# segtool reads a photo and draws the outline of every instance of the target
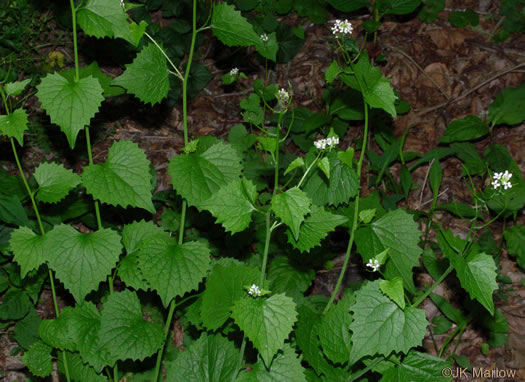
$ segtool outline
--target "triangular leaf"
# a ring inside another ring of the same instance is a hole
[[[130,29],[127,22],[127,16],[118,0],[87,0],[85,4],[76,12],[79,25],[87,35],[99,38],[110,37],[122,37],[123,32]]]
[[[21,227],[12,232],[9,244],[14,255],[14,259],[21,267],[20,271],[23,278],[29,272],[37,268],[46,261],[46,241],[47,237],[45,236],[36,235],[33,231],[26,227]]]
[[[96,164],[85,167],[82,176],[82,181],[88,193],[101,202],[124,207],[130,206],[143,208],[152,213],[156,212],[151,199],[152,195],[151,178],[149,170],[150,163],[147,158],[143,150],[139,148],[136,143],[129,141],[117,141],[109,148],[107,160],[102,164]]]
[[[117,360],[123,360],[127,359],[136,360],[141,360],[152,355],[159,350],[164,340],[163,330],[161,325],[145,319],[143,316],[142,308],[139,300],[135,293],[128,290],[117,292],[109,296],[102,309],[101,318],[101,325],[99,335],[99,339],[101,344],[110,354],[112,366]]]
[[[212,31],[219,40],[224,44],[228,46],[245,46],[256,45],[260,43],[260,38],[255,32],[251,24],[237,11],[233,5],[229,5],[225,3],[220,3],[213,7],[213,14],[211,24]]]
[[[181,296],[197,287],[208,271],[210,266],[210,251],[206,244],[202,242],[187,242],[181,245],[178,244],[176,239],[171,237],[167,232],[155,235],[142,243],[139,253],[139,263],[143,276],[153,290],[154,289],[158,293],[162,300],[164,305],[168,306],[171,300],[177,296]]]
[[[48,233],[49,250],[47,254],[47,258],[50,268],[56,272],[56,277],[61,280],[75,298],[77,302],[81,302],[90,291],[97,289],[99,284],[109,275],[119,258],[122,247],[119,234],[110,229],[104,229],[91,233],[84,234],[67,225],[58,225]]]
[[[293,234],[295,240],[298,240],[300,226],[304,219],[305,215],[310,212],[311,199],[303,191],[296,187],[294,187],[284,192],[273,196],[271,203],[272,209],[275,213],[277,217],[281,219],[290,229]]]
[[[55,203],[63,199],[68,194],[70,190],[77,186],[80,182],[80,177],[71,170],[65,169],[62,164],[50,163],[41,163],[35,170],[34,176],[39,186],[37,196],[36,196],[38,200],[48,203]]]
[[[20,108],[7,115],[0,115],[0,133],[10,138],[15,138],[22,147],[23,145],[23,139],[24,133],[27,129],[28,120],[28,116],[25,110]]]
[[[380,287],[381,291],[394,302],[402,309],[406,308],[405,307],[405,297],[402,278],[398,277],[391,280],[381,280]]]
[[[16,96],[22,93],[22,92],[25,88],[31,81],[31,79],[26,79],[26,80],[11,82],[5,84],[5,91],[7,96]]]
[[[278,350],[283,348],[284,344],[284,340],[288,337],[296,320],[297,314],[295,310],[295,304],[291,298],[282,294],[278,294],[267,298],[253,298],[247,297],[237,300],[233,307],[232,316],[235,322],[245,334],[252,342],[254,346],[259,352],[266,365],[270,365],[272,359]]]
[[[52,122],[59,126],[66,136],[70,147],[74,148],[78,132],[90,123],[91,118],[96,114],[102,101],[104,100],[102,87],[97,79],[90,76],[81,79],[77,82],[71,81],[56,73],[46,75],[37,87],[38,91],[37,96],[42,105],[50,117]]]

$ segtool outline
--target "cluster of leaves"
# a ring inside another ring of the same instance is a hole
[[[517,100],[523,99],[523,87],[503,91],[489,108],[488,125],[473,115],[451,123],[441,141],[443,145],[427,153],[403,153],[403,142],[380,130],[374,135],[383,155],[365,149],[370,116],[373,121],[390,120],[407,108],[365,52],[356,51],[357,58],[348,59],[356,40],[342,41],[343,56],[327,68],[326,110],[318,113],[291,107],[291,94],[278,93],[279,85],[255,81],[252,93],[241,101],[244,123],[233,127],[226,142],[205,136],[186,142],[184,149],[167,163],[173,191],[155,195],[149,160],[138,144],[125,140],[113,142],[103,163],[84,165],[79,175],[57,163],[40,163],[27,183],[17,156],[16,143],[23,146],[29,116],[23,108],[12,108],[7,100],[21,95],[29,81],[11,82],[0,88],[7,114],[0,116],[0,133],[10,140],[22,178],[0,169],[0,249],[2,253],[0,319],[5,328],[15,322],[15,337],[24,353],[23,362],[36,377],[49,376],[56,356],[60,372],[73,381],[104,381],[111,367],[116,380],[125,373],[128,381],[155,380],[163,364],[168,381],[236,380],[345,381],[371,369],[384,380],[450,380],[440,374],[456,355],[443,346],[440,359],[417,351],[430,325],[418,304],[429,296],[443,314],[433,318],[433,333],[449,333],[454,322],[462,331],[475,318],[490,331],[490,345],[498,346],[505,342],[506,320],[494,307],[493,293],[496,289],[498,247],[490,235],[460,239],[433,220],[434,211],[441,209],[472,220],[473,228],[484,212],[494,211],[498,217],[512,218],[525,205],[524,181],[516,164],[502,146],[489,146],[482,158],[471,141],[484,137],[499,124],[518,124],[525,118]],[[53,123],[59,126],[73,150],[84,130],[89,151],[89,125],[105,99],[127,92],[148,105],[162,102],[173,88],[170,73],[189,91],[192,70],[182,75],[176,64],[186,53],[172,53],[155,39],[165,33],[143,19],[131,21],[125,10],[141,10],[128,2],[124,11],[119,0],[88,0],[72,11],[84,33],[95,38],[121,38],[139,53],[115,80],[102,73],[96,64],[46,75],[37,87],[37,97]],[[198,9],[216,38],[227,47],[253,47],[264,60],[278,61],[283,43],[263,7],[248,0]],[[353,285],[335,305],[322,296],[306,296],[319,265],[315,258],[329,259],[333,234],[350,237],[346,260],[354,243],[363,265],[375,259],[382,270],[378,276]],[[473,191],[475,208],[463,203],[437,204],[443,175],[438,161],[453,155],[464,163],[465,175],[474,182],[506,168],[514,174],[511,192]],[[413,190],[412,170],[429,163],[433,201],[429,213],[399,209],[396,204]],[[312,143],[319,135],[332,139],[344,136],[349,122],[363,120],[366,126],[359,161],[354,160],[354,149],[316,148]],[[60,281],[62,294],[74,300],[53,319],[41,320],[33,308],[48,277],[55,300],[55,279]],[[453,271],[465,293],[467,315],[431,291]],[[504,233],[507,248],[523,267],[523,226],[511,226]],[[180,317],[186,350],[181,351],[166,341],[174,311]],[[365,153],[374,175],[370,181],[378,188],[367,197],[360,197],[360,176]],[[177,20],[198,6],[181,1],[161,7]],[[414,269],[422,263],[436,283],[419,289],[414,282]],[[437,243],[422,242],[416,216],[440,233]],[[226,250],[212,234],[208,223],[214,218],[221,241],[248,243],[242,250]],[[379,14],[401,14],[400,2],[373,2]],[[183,40],[188,32],[192,57],[197,31],[186,22],[175,22]],[[267,2],[285,15],[294,7],[300,13],[298,2]],[[291,155],[285,150],[288,137],[304,150],[304,155]],[[389,168],[401,161],[401,179],[398,185]],[[76,228],[79,221],[94,229],[86,233]],[[161,2],[146,2],[150,10],[160,10]],[[160,227],[151,216],[163,209]],[[116,221],[107,216],[112,209],[121,217]],[[346,2],[328,1],[338,10]],[[253,19],[239,10],[262,15]],[[268,32],[268,41],[260,40],[261,31]],[[149,362],[157,353],[157,365]]]

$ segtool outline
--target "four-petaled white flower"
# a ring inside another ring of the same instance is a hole
[[[290,97],[289,93],[283,88],[282,89],[278,91],[276,96],[280,105],[284,107],[287,105]]]
[[[239,69],[236,67],[235,67],[231,69],[229,73],[231,76],[235,76],[239,73]]]
[[[492,187],[496,190],[502,187],[506,190],[512,188],[512,184],[510,182],[510,178],[511,180],[513,174],[506,170],[505,172],[495,173],[493,176]]]
[[[269,38],[268,38],[267,34],[262,34],[261,36],[260,34],[260,38],[263,42],[267,42]]]
[[[120,0],[120,4],[123,10],[125,10],[125,5],[124,0]]]
[[[338,38],[340,35],[351,34],[353,30],[353,28],[350,22],[349,21],[345,19],[344,21],[337,19],[331,29],[333,34]]]
[[[257,285],[253,284],[252,285],[249,289],[248,292],[249,295],[257,297],[261,295],[261,291],[259,287]]]
[[[381,265],[378,260],[374,258],[375,259],[369,259],[369,261],[366,265],[366,266],[371,268],[372,270],[372,272],[376,272],[380,267]]]
[[[338,145],[339,143],[339,138],[337,137],[328,137],[330,138],[322,139],[318,140],[314,142],[315,147],[320,150],[324,150],[328,147],[332,147]]]

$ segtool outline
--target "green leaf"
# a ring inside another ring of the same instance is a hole
[[[525,269],[525,226],[521,225],[515,225],[505,229],[504,236],[506,244],[507,249],[509,254],[517,258],[517,262],[519,266],[523,269]]]
[[[239,353],[234,344],[221,335],[209,335],[202,333],[199,339],[191,344],[188,349],[178,355],[174,362],[168,362],[167,371],[167,380],[175,382],[201,382],[212,381],[216,382],[225,381],[230,382],[234,373],[237,369],[237,364]]]
[[[354,74],[340,74],[340,77],[345,84],[358,91],[362,91],[365,102],[372,108],[379,108],[390,114],[394,119],[396,116],[395,102],[397,98],[390,84],[390,80],[383,76],[378,68],[371,65],[369,59],[368,54],[364,53],[361,57],[357,64],[353,66],[354,70]],[[360,86],[364,87],[362,90]],[[359,76],[359,82],[357,79]]]
[[[235,382],[269,382],[276,381],[299,382],[306,382],[305,374],[305,370],[301,365],[301,359],[297,355],[294,350],[289,344],[285,344],[283,350],[278,353],[273,360],[269,369],[268,369],[264,363],[259,360],[256,364],[252,365],[249,373],[241,372]]]
[[[40,340],[40,337],[38,333],[38,329],[42,321],[39,315],[37,314],[35,309],[31,309],[28,313],[24,318],[16,323],[15,332],[15,338],[17,342],[21,347],[25,349],[29,349],[33,344]]]
[[[321,245],[321,240],[325,238],[329,232],[333,231],[338,226],[345,223],[348,218],[328,212],[322,207],[312,205],[310,215],[306,218],[299,231],[299,239],[295,240],[293,233],[289,230],[286,231],[288,238],[288,242],[295,248],[303,252],[309,252],[311,248]]]
[[[456,27],[465,27],[469,25],[475,26],[479,25],[479,17],[477,13],[471,9],[467,9],[463,11],[455,11],[451,12],[448,19],[451,24]]]
[[[452,376],[445,377],[444,370],[451,370],[452,362],[432,355],[411,350],[401,363],[391,367],[383,373],[383,376],[380,382],[392,382],[415,381],[441,382],[452,381]]]
[[[210,251],[206,244],[202,242],[187,242],[181,245],[178,244],[177,239],[173,238],[166,231],[153,236],[141,244],[139,254],[139,262],[140,268],[145,279],[151,288],[157,291],[162,300],[163,304],[167,307],[172,299],[178,296],[181,296],[190,291],[197,288],[200,282],[204,278],[210,267]]]
[[[33,231],[26,227],[21,227],[12,232],[9,244],[14,255],[14,259],[20,266],[20,272],[22,277],[26,276],[28,272],[39,268],[41,264],[46,262],[47,251],[46,242],[47,236],[36,235]]]
[[[405,297],[403,285],[403,281],[399,276],[391,280],[381,280],[380,284],[380,288],[382,292],[394,302],[403,310],[405,309]]]
[[[211,24],[212,31],[221,42],[227,46],[244,46],[257,45],[261,43],[260,38],[255,32],[251,24],[243,17],[239,11],[236,11],[234,6],[225,3],[221,3],[214,6]]]
[[[128,290],[120,292],[116,292],[109,296],[102,309],[101,318],[101,325],[99,335],[101,345],[109,352],[111,360],[111,366],[118,360],[141,360],[154,354],[159,350],[164,340],[163,328],[160,324],[152,322],[144,318],[140,302],[136,294]]]
[[[183,155],[179,155],[172,158],[169,165],[168,173],[171,177],[171,182],[178,193],[190,204],[199,208],[202,202],[207,200],[223,186],[239,178],[242,168],[238,154],[232,146],[226,143],[220,141],[201,153],[194,153]]]
[[[22,360],[26,366],[27,366],[31,373],[38,377],[46,377],[51,374],[53,369],[52,358],[51,354],[52,348],[40,341],[38,341],[32,345],[28,351],[23,355]]]
[[[277,40],[277,36],[275,32],[273,32],[267,35],[268,39],[266,42],[262,41],[260,38],[256,45],[256,49],[259,54],[265,58],[275,62],[277,54],[279,47]]]
[[[152,195],[151,178],[149,168],[150,164],[143,150],[139,148],[136,143],[129,141],[117,141],[109,148],[107,160],[102,164],[95,164],[85,167],[82,176],[82,181],[88,193],[101,202],[117,206],[127,207],[128,206],[143,208],[152,213],[156,212],[151,199]]]
[[[428,323],[425,317],[425,311],[409,307],[403,311],[398,305],[382,294],[380,290],[380,280],[368,283],[356,292],[356,302],[351,308],[353,315],[353,321],[350,327],[352,334],[352,348],[350,358],[350,364],[365,356],[380,354],[387,357],[392,351],[406,353],[413,347],[420,346],[425,335]]]
[[[41,163],[35,170],[34,175],[35,179],[39,185],[38,191],[36,198],[41,201],[48,203],[55,203],[61,200],[75,187],[80,183],[80,177],[71,170],[66,170],[62,164],[50,163]]]
[[[419,257],[423,250],[418,245],[421,233],[418,229],[418,224],[414,222],[413,217],[403,210],[399,209],[387,213],[367,227],[359,228],[356,232],[356,246],[365,264],[370,259],[375,257],[387,248],[390,248],[389,257],[387,261],[385,275],[387,279],[392,279],[398,276],[402,277],[405,287],[411,292],[415,291],[413,280],[412,268],[419,265]]]
[[[221,327],[230,316],[233,305],[239,299],[246,294],[244,287],[258,282],[260,277],[259,270],[248,266],[236,261],[227,263],[226,259],[218,262],[213,268],[206,280],[206,286],[202,295],[201,318],[204,326],[209,330],[215,330]]]
[[[348,294],[344,299],[340,301],[327,312],[321,319],[321,323],[319,329],[319,337],[324,353],[332,362],[336,363],[345,364],[349,359],[351,348],[350,333],[349,329],[353,318],[350,314],[350,308],[355,301],[352,295]]]
[[[43,78],[37,88],[37,96],[43,108],[51,118],[51,122],[57,124],[65,134],[71,148],[74,148],[77,136],[80,130],[90,123],[91,118],[96,114],[103,100],[103,89],[97,79],[90,76],[81,79],[77,82],[71,81],[63,77],[57,73],[52,73]]]
[[[228,140],[234,148],[238,149],[240,152],[244,152],[250,148],[256,141],[256,135],[248,133],[244,125],[238,124],[232,127],[228,135]]]
[[[33,304],[30,299],[27,293],[19,289],[14,288],[10,288],[3,296],[2,304],[0,304],[0,320],[6,321],[11,320],[18,320],[23,318],[33,309]]]
[[[216,219],[216,222],[222,224],[226,231],[233,234],[244,230],[250,225],[252,212],[256,209],[254,205],[257,197],[256,186],[249,180],[242,178],[221,187],[217,192],[213,194],[211,198],[201,204],[202,208],[209,210]]]
[[[116,96],[126,93],[121,87],[111,86],[113,78],[107,75],[101,71],[99,66],[97,62],[93,61],[89,66],[84,66],[79,69],[79,78],[85,78],[89,76],[96,78],[99,82],[103,89],[103,94],[105,97]],[[76,75],[76,71],[75,68],[72,68],[59,72],[60,75],[67,79],[71,82],[73,82]]]
[[[26,80],[10,82],[6,84],[5,83],[5,88],[6,96],[10,96],[13,97],[18,95],[21,94],[26,87],[31,81],[31,79],[26,79]]]
[[[379,9],[379,13],[384,14],[405,15],[413,12],[421,4],[421,0],[378,0],[377,4],[374,5]]]
[[[289,262],[289,258],[283,256],[279,256],[272,260],[269,266],[268,275],[268,280],[270,283],[270,288],[273,293],[284,293],[290,297],[299,300],[310,286],[315,277],[315,272],[311,269],[304,271],[297,268]]]
[[[432,206],[435,206],[436,204],[439,193],[439,190],[441,186],[442,182],[442,170],[439,161],[434,161],[430,169],[429,176],[429,183],[431,188],[433,192],[433,199]]]
[[[338,61],[332,61],[327,70],[325,74],[325,79],[329,84],[331,83],[337,78],[338,74],[342,72],[342,70],[339,66],[337,62]]]
[[[454,199],[452,203],[441,204],[435,207],[436,210],[444,210],[452,213],[453,214],[462,218],[471,218],[476,216],[476,210],[469,205],[464,203],[457,202]]]
[[[295,310],[295,304],[291,298],[282,294],[278,294],[267,298],[252,298],[247,296],[236,301],[233,307],[232,316],[235,322],[245,334],[250,339],[264,361],[266,365],[270,365],[272,359],[279,349],[283,349],[284,341],[289,335],[296,320],[297,314]]]
[[[327,0],[327,1],[331,6],[340,11],[345,12],[352,12],[359,9],[369,6],[370,4],[369,0],[354,0],[350,1],[346,0]]]
[[[515,125],[521,123],[525,118],[525,84],[523,84],[518,87],[505,89],[500,93],[489,107],[488,114],[488,121],[495,125],[502,124]]]
[[[449,124],[444,136],[440,138],[439,143],[450,143],[454,142],[474,140],[484,136],[489,133],[488,127],[482,120],[477,117],[472,115],[469,115],[462,119],[456,120]]]
[[[288,226],[293,234],[293,238],[297,241],[299,238],[300,227],[305,217],[310,211],[311,201],[306,194],[297,187],[293,187],[285,192],[273,196],[271,203],[271,208],[279,219]]]
[[[69,375],[72,381],[83,382],[106,382],[107,378],[103,375],[99,374],[90,366],[85,364],[78,353],[65,352],[67,358]],[[63,361],[63,357],[61,354],[58,358],[58,369],[60,373],[65,374],[65,371]]]
[[[129,28],[127,21],[127,15],[122,8],[120,2],[116,0],[89,0],[76,12],[79,25],[88,36],[92,36],[97,38],[112,37],[123,37],[123,35]]]
[[[118,261],[122,247],[119,234],[110,229],[104,229],[91,233],[84,234],[67,225],[59,225],[47,234],[48,246],[47,260],[51,269],[56,272],[56,276],[72,294],[77,302],[81,302],[90,291],[97,289],[100,282],[104,281]]]
[[[2,193],[0,193],[0,220],[6,223],[15,225],[20,226],[29,226],[30,224],[27,214],[19,198],[15,195],[5,195]]]
[[[133,288],[137,290],[143,289],[142,290],[146,291],[150,289],[150,285],[145,279],[143,275],[139,265],[139,261],[138,252],[134,252],[132,253],[128,253],[120,262],[118,269],[118,274],[121,281],[125,283],[129,287]]]
[[[297,158],[293,160],[287,168],[284,173],[284,175],[286,175],[290,172],[297,168],[304,167],[305,165],[305,163],[302,157],[297,157]]]
[[[149,44],[141,50],[131,64],[126,65],[126,69],[122,75],[113,80],[112,84],[124,87],[127,91],[135,96],[145,103],[155,104],[167,97],[170,88],[169,81],[169,71],[167,66],[166,59],[160,50],[153,44]]]
[[[477,149],[476,146],[471,143],[467,142],[460,143],[455,143],[451,144],[451,148],[455,151],[455,153],[459,159],[463,161],[468,172],[471,176],[475,175],[482,174],[486,171],[486,166],[484,162],[481,158]],[[464,171],[461,173],[466,174],[466,172]]]
[[[39,328],[39,334],[42,340],[48,345],[61,350],[67,350],[76,351],[76,343],[69,330],[71,320],[74,314],[74,308],[70,307],[66,307],[62,311],[58,319],[43,320]]]
[[[10,138],[15,138],[22,147],[23,145],[23,141],[24,133],[27,129],[28,121],[28,116],[25,110],[20,108],[7,115],[0,115],[0,133]]]
[[[318,162],[318,166],[321,171],[323,172],[327,179],[330,179],[330,163],[328,157],[324,157]]]
[[[241,108],[246,111],[242,113],[245,122],[257,125],[262,125],[264,122],[264,112],[260,104],[260,98],[257,94],[253,93],[247,98],[244,98],[240,103]]]

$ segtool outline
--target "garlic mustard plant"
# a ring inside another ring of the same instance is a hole
[[[229,73],[231,76],[235,76],[238,75],[239,71],[240,70],[236,67],[235,67],[231,69]]]
[[[255,297],[259,297],[261,295],[261,291],[259,287],[255,284],[252,284],[248,291],[248,294]]]
[[[260,36],[261,41],[266,42],[270,39],[268,38],[267,34],[263,34],[261,35]]]
[[[342,20],[337,19],[331,29],[333,34],[338,38],[342,35],[347,35],[352,33],[353,29],[352,24],[347,20],[346,19],[342,21]]]
[[[369,262],[365,265],[370,268],[371,268],[372,272],[377,272],[381,265],[378,260],[374,258],[375,259],[369,259]]]
[[[512,184],[510,182],[510,178],[511,180],[513,174],[506,170],[505,172],[494,173],[493,178],[492,185],[495,190],[500,190],[502,186],[504,190],[506,190],[512,188]]]
[[[320,139],[314,142],[314,146],[318,149],[320,150],[324,150],[327,148],[331,148],[337,146],[339,143],[339,138],[337,137],[331,137],[324,139]]]

